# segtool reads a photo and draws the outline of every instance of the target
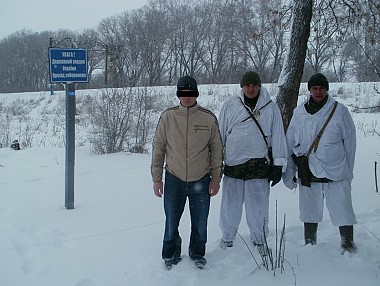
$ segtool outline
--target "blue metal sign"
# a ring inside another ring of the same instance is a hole
[[[66,83],[71,82],[75,83],[82,82],[88,82],[88,75],[87,50],[83,49],[65,48],[49,48],[50,72],[50,83]]]

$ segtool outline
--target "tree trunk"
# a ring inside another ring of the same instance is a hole
[[[310,33],[310,26],[312,15],[313,0],[294,0],[293,13],[293,20],[291,32],[290,46],[289,46],[287,55],[278,83],[279,88],[276,101],[281,111],[283,119],[285,131],[287,130],[291,118],[293,114],[293,110],[297,106],[297,102],[306,54],[308,40]]]

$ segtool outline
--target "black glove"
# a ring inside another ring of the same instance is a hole
[[[272,168],[268,177],[268,180],[269,182],[272,181],[271,187],[275,186],[281,179],[282,175],[282,166],[272,166]]]
[[[310,180],[312,174],[309,168],[308,160],[308,156],[304,155],[300,156],[295,156],[297,155],[293,154],[292,155],[293,160],[297,167],[298,171],[298,178],[300,179],[301,183],[301,185],[306,186],[310,188],[311,187]]]

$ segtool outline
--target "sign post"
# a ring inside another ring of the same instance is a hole
[[[66,209],[74,209],[74,177],[75,155],[75,115],[76,111],[75,94],[75,82],[88,82],[87,63],[87,50],[83,49],[73,49],[51,48],[49,49],[50,73],[50,80],[51,84],[56,83],[65,83],[66,101],[66,143],[65,166],[65,205]]]
[[[75,115],[76,111],[75,92],[75,83],[66,83],[65,92],[66,90],[66,152],[65,159],[66,157],[65,172],[65,205],[66,209],[74,209],[74,176],[75,154]]]

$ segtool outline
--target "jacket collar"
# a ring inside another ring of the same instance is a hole
[[[182,112],[191,114],[195,113],[198,109],[199,106],[197,102],[196,101],[195,105],[194,105],[190,107],[186,107],[180,104],[179,105],[179,110]]]
[[[327,101],[319,111],[315,113],[315,115],[320,116],[325,116],[325,115],[330,113],[332,107],[335,101],[335,100],[332,96],[328,95],[328,97]],[[310,115],[307,111],[305,105],[306,104],[308,103],[309,97],[307,97],[307,98],[300,107],[304,113],[306,113]]]
[[[255,108],[259,110],[268,104],[271,100],[269,93],[265,87],[261,86],[260,91],[259,97],[256,105]],[[241,91],[239,95],[238,96],[242,101],[244,104],[244,96],[243,89],[241,89]]]

